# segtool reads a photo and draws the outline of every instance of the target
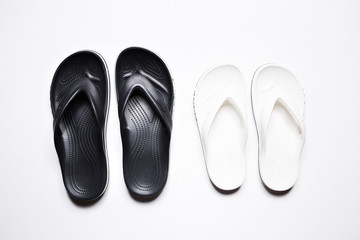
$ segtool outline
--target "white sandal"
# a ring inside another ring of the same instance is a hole
[[[270,189],[276,191],[285,191],[290,189],[295,183],[298,176],[300,160],[305,138],[304,115],[305,99],[303,90],[296,78],[289,71],[282,67],[272,64],[268,64],[260,67],[256,72],[252,81],[252,107],[258,135],[258,146],[259,170],[262,181]]]
[[[206,72],[200,79],[197,84],[194,95],[194,111],[197,123],[209,178],[214,185],[221,190],[228,191],[234,190],[240,187],[244,180],[246,171],[246,156],[247,130],[247,90],[245,81],[240,72],[235,66],[229,65],[225,65],[215,67]]]

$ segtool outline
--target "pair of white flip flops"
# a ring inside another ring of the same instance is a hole
[[[243,182],[246,174],[246,148],[248,132],[248,91],[245,80],[237,67],[230,65],[223,65],[212,68],[201,77],[197,84],[194,95],[194,110],[201,141],[209,178],[216,187],[225,191],[230,191],[239,188]],[[258,135],[258,146],[259,170],[262,181],[270,189],[276,191],[285,191],[290,189],[295,183],[298,176],[300,159],[305,139],[305,132],[303,119],[305,103],[304,93],[302,88],[294,76],[286,69],[277,65],[269,64],[260,67],[253,77],[251,90],[252,108]]]

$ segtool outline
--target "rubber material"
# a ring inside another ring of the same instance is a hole
[[[292,188],[295,183],[298,176],[301,154],[305,140],[304,114],[305,102],[304,91],[293,74],[283,67],[272,64],[268,64],[260,67],[256,72],[253,78],[252,85],[252,107],[258,135],[259,159],[259,170],[261,178],[265,186],[271,190],[280,192],[287,191]]]
[[[102,57],[97,53],[89,51],[82,51],[73,54],[64,60],[57,69],[53,78],[50,93],[51,107],[54,118],[54,140],[61,167],[64,184],[68,193],[73,200],[88,201],[96,199],[102,195],[106,188],[108,180],[108,174],[106,141],[105,137],[106,131],[106,125],[109,101],[109,83],[108,72],[106,64]]]
[[[240,72],[235,66],[229,65],[224,65],[212,68],[201,77],[196,87],[194,94],[194,111],[197,123],[201,141],[208,174],[211,181],[217,188],[223,191],[232,191],[238,189],[243,183],[246,173],[246,147],[248,131],[247,128],[247,97],[246,84]]]
[[[123,148],[123,167],[125,183],[131,195],[138,198],[151,198],[156,196],[162,191],[167,179],[169,163],[169,152],[172,124],[172,114],[174,97],[174,93],[172,79],[168,70],[164,62],[157,56],[148,50],[136,47],[132,47],[124,50],[119,56],[116,65],[116,87],[118,102],[118,112],[120,121],[121,133]]]

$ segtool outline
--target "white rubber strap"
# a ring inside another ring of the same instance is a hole
[[[280,103],[286,110],[299,128],[300,130],[300,134],[302,135],[305,133],[304,128],[303,120],[301,118],[300,120],[299,111],[296,111],[295,103],[289,98],[288,97],[286,101],[284,98],[275,94],[270,96],[269,96],[264,105],[262,113],[263,117],[259,118],[264,120],[261,122],[261,126],[263,126],[262,131],[263,141],[265,138],[271,114],[276,104],[276,103]]]
[[[243,121],[247,124],[247,121],[244,116],[243,111],[238,104],[234,101],[232,97],[229,96],[230,94],[225,95],[224,93],[222,94],[218,94],[212,97],[207,100],[206,104],[211,106],[211,110],[206,118],[206,119],[203,124],[201,138],[202,136],[202,141],[205,143],[204,146],[206,149],[206,143],[208,134],[211,127],[217,114],[224,104],[228,103],[231,104],[241,117]],[[245,128],[246,130],[246,137],[247,135],[247,128]]]

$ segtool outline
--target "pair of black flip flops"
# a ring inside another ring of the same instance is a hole
[[[90,51],[82,51],[73,54],[64,60],[57,69],[53,78],[50,92],[51,106],[54,119],[54,140],[61,167],[64,184],[69,194],[74,200],[89,201],[99,198],[106,189],[108,181],[108,161],[106,143],[106,129],[109,104],[109,97],[110,85],[108,69],[104,60],[98,53]],[[174,94],[172,79],[168,69],[163,61],[156,55],[148,50],[141,48],[133,47],[125,50],[119,55],[116,65],[116,88],[123,149],[123,168],[125,183],[130,193],[137,198],[153,198],[161,192],[167,180],[169,161],[169,149],[172,125],[172,114]]]

